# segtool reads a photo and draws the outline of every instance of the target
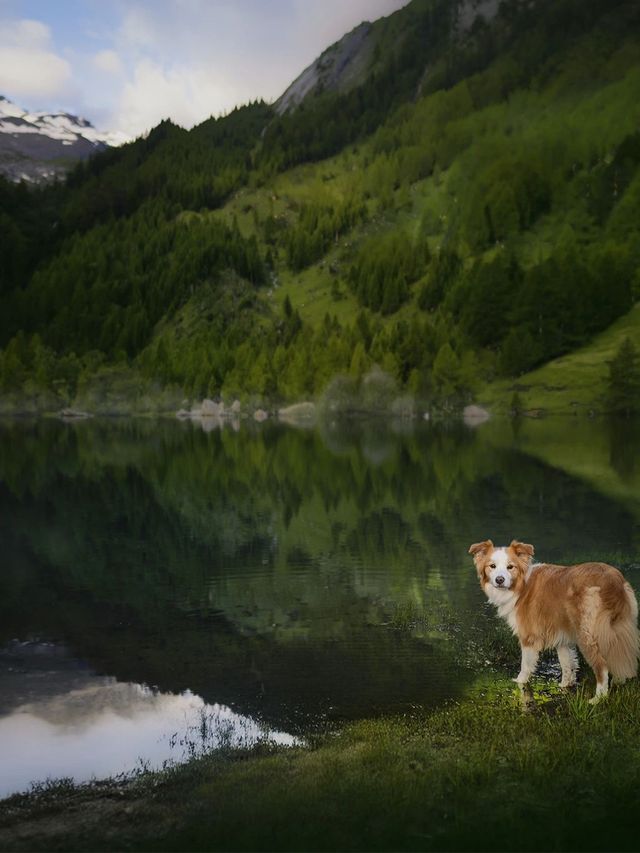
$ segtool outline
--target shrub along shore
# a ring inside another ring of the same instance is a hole
[[[176,385],[163,385],[129,366],[103,367],[90,371],[79,382],[48,387],[29,380],[18,390],[0,392],[0,415],[15,416],[75,413],[122,416],[143,415],[214,416],[227,417],[289,411],[288,420],[297,419],[304,407],[303,419],[308,421],[311,404],[315,407],[314,414],[367,414],[410,418],[428,412],[433,415],[447,415],[463,411],[475,398],[489,413],[519,415],[567,414],[592,416],[596,414],[632,415],[640,413],[640,353],[634,342],[640,332],[640,307],[639,303],[627,314],[598,336],[588,345],[515,379],[494,381],[478,388],[473,395],[440,398],[415,394],[405,388],[388,372],[375,365],[359,376],[348,373],[334,376],[312,403],[245,393],[212,400],[188,397],[184,389]]]
[[[127,782],[108,782],[76,787],[65,782],[28,795],[14,796],[0,804],[0,850],[495,850],[638,850],[640,818],[636,809],[640,778],[640,716],[637,712],[640,690],[636,681],[614,689],[607,700],[591,707],[587,701],[594,689],[590,679],[574,693],[562,692],[547,681],[540,680],[524,695],[503,675],[479,679],[468,698],[430,713],[418,710],[407,715],[357,722],[334,734],[310,738],[305,748],[256,747],[251,751],[215,754],[160,773],[148,773]]]

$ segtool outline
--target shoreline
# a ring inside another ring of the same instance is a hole
[[[465,420],[469,426],[476,426],[491,420],[516,422],[520,420],[546,420],[556,418],[567,418],[585,420],[598,420],[611,419],[632,421],[635,417],[605,410],[580,410],[573,408],[547,410],[539,409],[524,410],[515,414],[504,408],[491,408],[475,404],[471,407],[480,409],[484,414],[478,417],[465,415],[465,407],[451,411],[440,411],[428,410],[410,415],[396,413],[391,410],[354,408],[333,412],[324,411],[316,404],[312,404],[316,410],[312,415],[308,414],[299,417],[282,413],[282,409],[266,406],[236,414],[214,415],[183,413],[179,410],[120,411],[111,409],[79,412],[71,415],[54,410],[0,409],[0,421],[55,420],[68,423],[76,423],[97,419],[120,421],[131,419],[141,420],[164,419],[195,423],[216,423],[277,422],[293,426],[314,426],[319,422],[331,418],[357,421],[370,419],[416,423],[427,421],[454,421]],[[309,406],[308,400],[286,405],[285,410],[300,405]]]
[[[638,820],[633,811],[640,774],[640,763],[631,759],[640,733],[637,709],[640,692],[637,680],[613,691],[608,701],[594,707],[586,702],[593,688],[590,677],[574,692],[561,691],[547,679],[535,679],[530,693],[521,695],[505,676],[479,677],[470,697],[429,712],[417,710],[405,715],[351,723],[334,735],[320,737],[307,748],[257,747],[240,753],[206,756],[158,773],[145,773],[129,781],[110,780],[76,787],[67,783],[0,801],[0,850],[183,850],[221,849],[230,850],[557,849],[574,850],[637,849]],[[625,753],[628,757],[623,771],[614,756]],[[562,802],[572,802],[572,810],[556,808]],[[509,795],[518,786],[518,798]]]

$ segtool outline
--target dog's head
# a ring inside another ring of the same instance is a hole
[[[483,590],[488,585],[496,589],[509,590],[515,593],[519,593],[525,584],[530,561],[534,553],[534,549],[532,545],[513,540],[509,546],[503,547],[495,547],[490,539],[483,542],[472,544],[468,551],[473,557],[479,579]]]

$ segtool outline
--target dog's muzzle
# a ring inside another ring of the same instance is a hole
[[[509,589],[512,584],[512,579],[510,574],[506,571],[502,569],[499,569],[491,573],[490,577],[490,581],[493,586],[498,589]]]

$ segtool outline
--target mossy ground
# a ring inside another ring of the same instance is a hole
[[[540,678],[525,696],[504,676],[479,680],[468,699],[430,714],[418,710],[406,716],[357,722],[336,735],[321,737],[303,749],[272,750],[264,747],[246,753],[203,759],[161,774],[146,776],[126,786],[58,787],[39,795],[5,801],[0,812],[0,848],[7,849],[334,850],[638,850],[640,822],[637,807],[640,785],[640,689],[636,682],[615,689],[608,700],[592,707],[586,700],[594,688],[589,677],[576,694],[563,693]]]

